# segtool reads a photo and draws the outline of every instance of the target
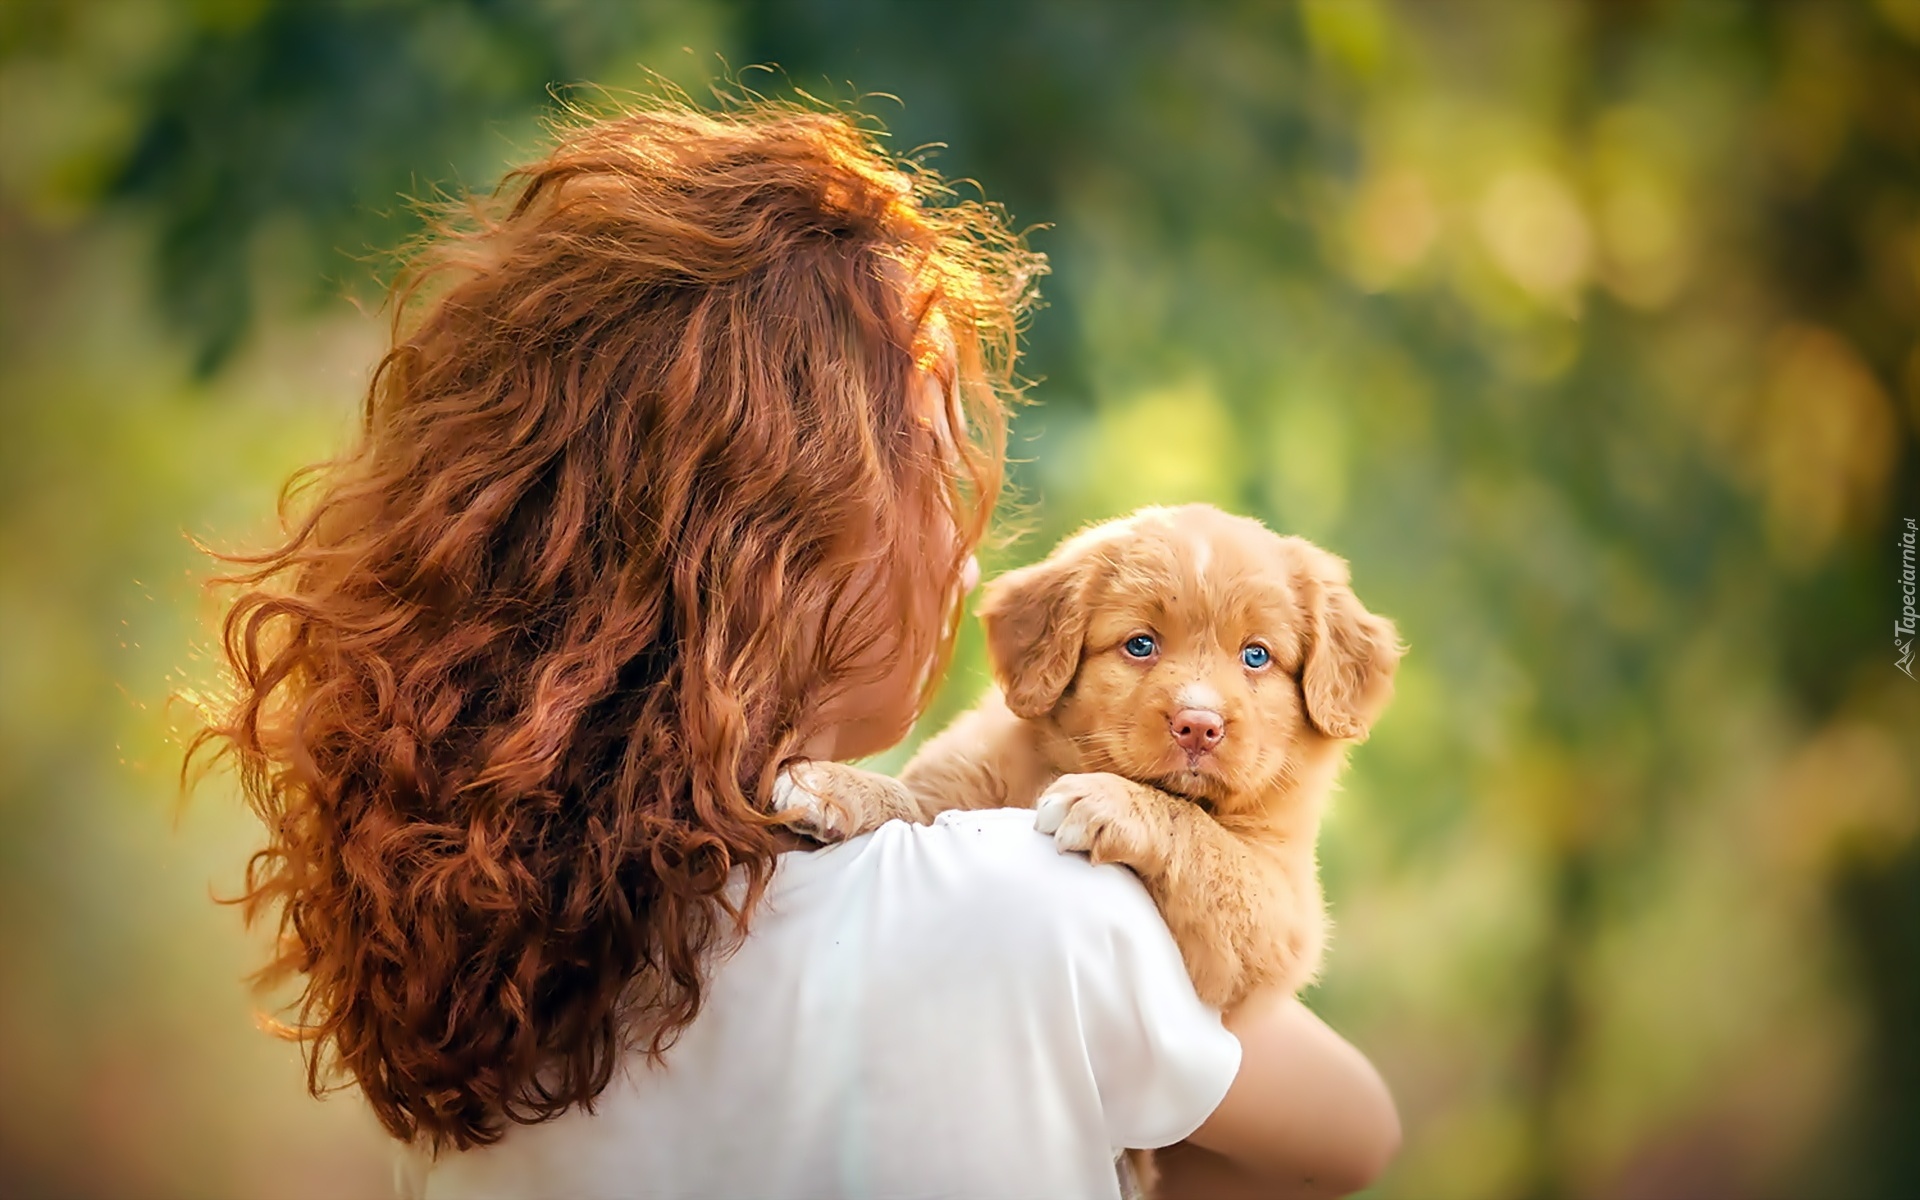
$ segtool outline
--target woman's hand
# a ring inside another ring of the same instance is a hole
[[[1390,1093],[1369,1061],[1289,993],[1256,992],[1225,1016],[1225,1024],[1243,1043],[1242,1066],[1222,1103],[1188,1140],[1155,1156],[1162,1176],[1155,1194],[1165,1200],[1206,1197],[1228,1200],[1238,1197],[1336,1197],[1364,1189],[1381,1176],[1400,1146],[1400,1124]]]

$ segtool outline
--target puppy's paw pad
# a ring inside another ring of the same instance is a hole
[[[1050,787],[1040,798],[1035,808],[1035,829],[1042,834],[1056,834],[1072,807],[1073,797]]]
[[[1133,862],[1146,842],[1143,824],[1123,783],[1112,775],[1092,773],[1063,775],[1045,790],[1036,805],[1035,827],[1039,832],[1052,834],[1059,851],[1088,853],[1097,861]]]
[[[840,805],[829,800],[819,792],[814,774],[803,763],[782,771],[775,779],[772,791],[772,807],[786,828],[817,841],[829,843],[845,840],[849,831],[848,815]]]
[[[1056,847],[1063,852],[1075,852],[1093,854],[1106,826],[1101,814],[1093,811],[1094,805],[1078,804],[1068,813],[1054,833]]]

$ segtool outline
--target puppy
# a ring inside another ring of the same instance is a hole
[[[1040,564],[1009,572],[990,584],[979,607],[997,690],[924,746],[896,780],[839,764],[807,762],[784,775],[775,804],[800,811],[792,826],[823,841],[855,836],[895,817],[924,822],[948,808],[1036,807],[1036,824],[1062,848],[1133,868],[1157,902],[1203,1001],[1225,1009],[1259,986],[1299,989],[1318,971],[1328,929],[1314,856],[1322,812],[1351,742],[1362,740],[1389,699],[1401,647],[1392,622],[1368,612],[1354,596],[1344,561],[1299,538],[1277,536],[1255,521],[1203,505],[1148,509],[1076,534]]]

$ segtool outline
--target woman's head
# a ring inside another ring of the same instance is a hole
[[[312,475],[281,546],[247,561],[224,634],[237,692],[202,736],[232,753],[270,836],[248,872],[249,911],[278,910],[283,945],[268,977],[299,976],[313,1083],[343,1066],[395,1135],[460,1146],[497,1138],[503,1119],[540,1120],[599,1094],[631,1032],[658,1052],[699,1009],[703,953],[725,932],[729,870],[746,868],[745,916],[768,876],[775,844],[764,809],[773,773],[796,753],[872,751],[906,730],[948,644],[963,572],[997,495],[1017,323],[1042,265],[986,206],[951,202],[932,175],[900,165],[843,114],[768,104],[717,114],[657,103],[569,128],[549,155],[514,175],[506,202],[432,241],[396,308],[395,343],[374,375],[359,445]]]

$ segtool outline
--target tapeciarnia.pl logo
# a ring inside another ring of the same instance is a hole
[[[1920,614],[1916,614],[1916,519],[1911,517],[1904,519],[1904,529],[1901,535],[1901,568],[1899,580],[1903,606],[1895,623],[1896,668],[1914,679],[1914,669],[1916,625],[1920,623]]]

